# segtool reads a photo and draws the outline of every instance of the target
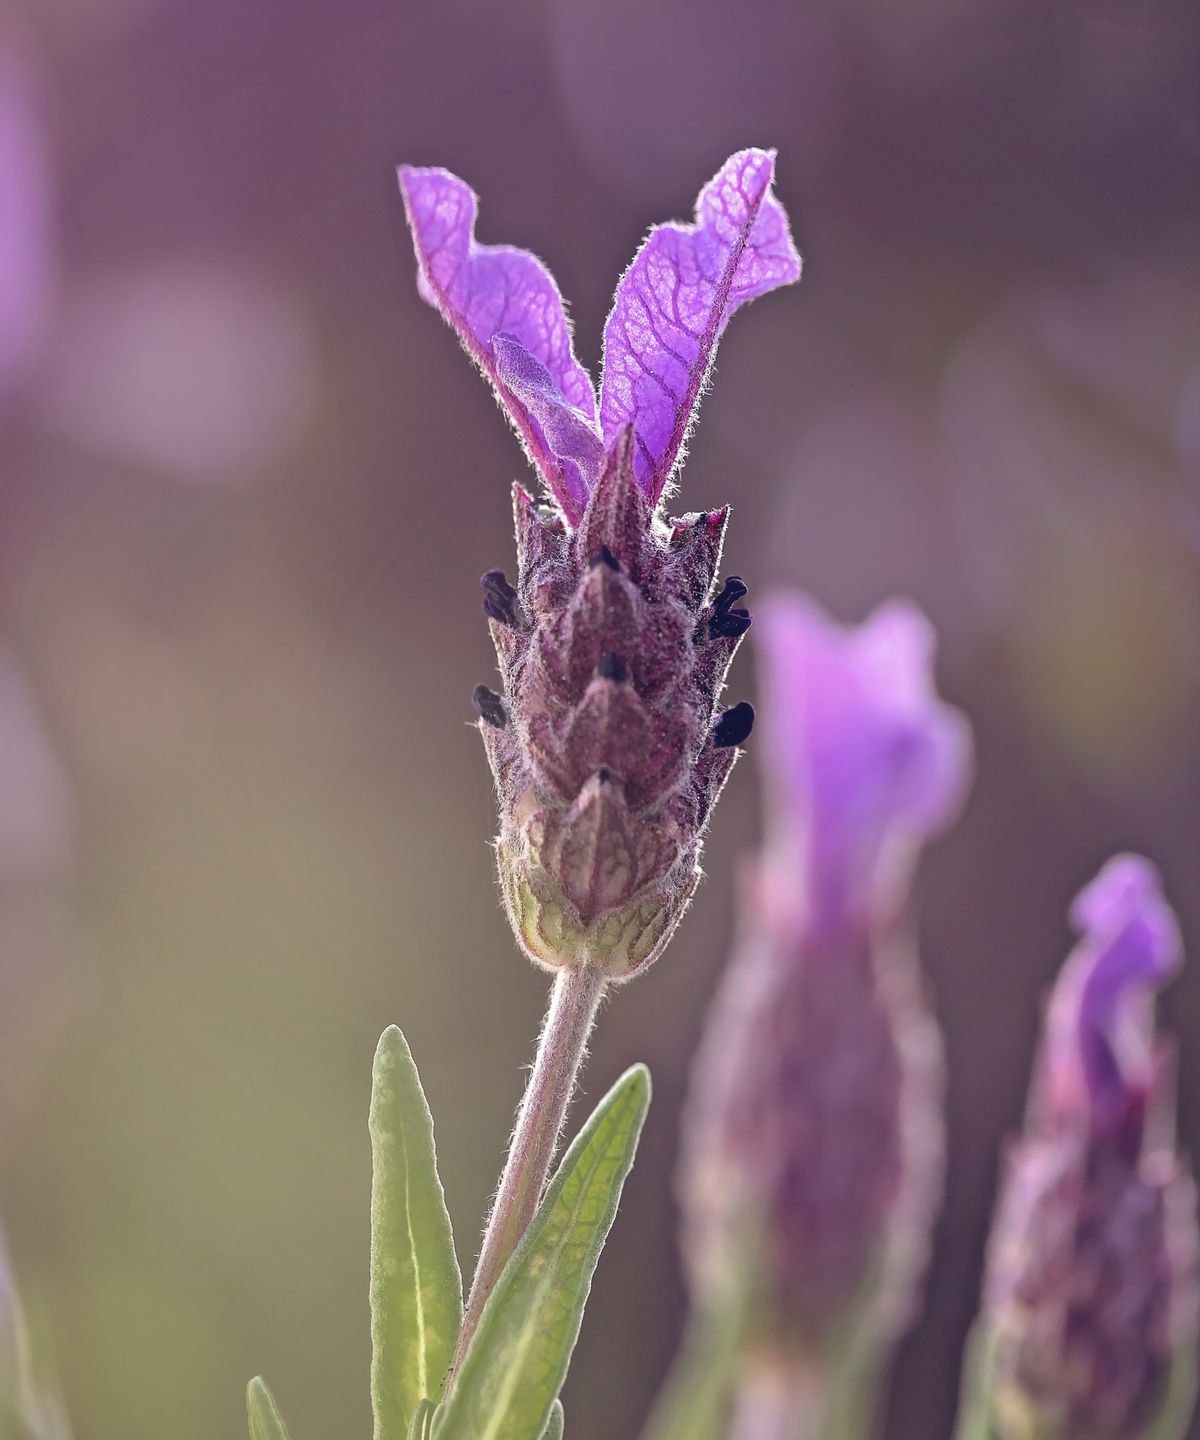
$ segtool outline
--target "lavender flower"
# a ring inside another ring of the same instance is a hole
[[[15,30],[0,22],[0,215],[4,216],[0,229],[0,396],[4,396],[23,375],[45,330],[51,300],[51,208],[48,149],[39,111],[35,65]]]
[[[521,485],[514,488],[519,570],[515,586],[498,569],[483,576],[484,602],[503,677],[501,694],[479,685],[473,695],[499,795],[501,825],[497,851],[503,893],[514,931],[531,959],[550,968],[591,966],[608,978],[624,978],[660,954],[696,887],[702,835],[710,810],[754,719],[746,704],[717,714],[717,697],[750,614],[738,605],[747,587],[735,576],[714,593],[728,509],[665,520],[659,509],[681,459],[720,336],[734,310],[761,293],[798,279],[801,268],[783,209],[771,194],[774,152],[750,149],[733,155],[699,195],[694,224],[655,227],[621,279],[604,333],[604,372],[599,397],[575,355],[561,295],[541,261],[525,251],[475,242],[476,198],[463,182],[442,169],[401,168],[400,181],[418,260],[420,293],[444,315],[490,383],[554,503],[540,506]]]
[[[975,1433],[1000,1440],[1175,1440],[1185,1432],[1194,1396],[1194,1369],[1200,1326],[1200,1251],[1193,1186],[1172,1136],[1173,1085],[1168,1050],[1155,1039],[1150,998],[1178,967],[1182,953],[1175,917],[1163,898],[1156,869],[1138,856],[1114,858],[1076,899],[1071,918],[1084,937],[1064,967],[1050,1001],[1030,1098],[1026,1131],[1009,1156],[991,1243],[976,1350],[981,1364],[973,1396]]]
[[[836,1367],[835,1346],[866,1347],[877,1364],[913,1308],[941,1180],[940,1045],[899,920],[917,850],[956,815],[968,785],[971,750],[963,716],[939,701],[932,686],[933,633],[914,607],[893,601],[855,629],[840,629],[801,597],[779,596],[764,605],[760,622],[767,841],[745,879],[740,940],[711,1014],[695,1071],[684,1155],[685,1240],[699,1306],[724,1293],[749,1244],[756,1250],[738,1434],[772,1433],[761,1412],[767,1395],[773,1415],[788,1404],[788,1372]]]

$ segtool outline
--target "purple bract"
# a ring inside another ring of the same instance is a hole
[[[857,627],[839,627],[805,597],[773,596],[760,607],[759,626],[763,704],[762,730],[772,780],[767,796],[772,868],[783,870],[779,889],[797,908],[797,918],[809,924],[837,929],[874,911],[881,918],[903,888],[919,845],[951,823],[962,805],[971,775],[971,740],[964,716],[938,698],[933,685],[934,633],[926,618],[911,604],[892,600]]]
[[[1152,995],[1179,968],[1182,952],[1177,920],[1163,897],[1158,870],[1141,856],[1115,856],[1073,902],[1071,918],[1084,937],[1062,971],[1049,1008],[1040,1097],[1048,1112],[1112,1137],[1129,1125],[1138,1130],[1161,1067],[1154,1046]]]
[[[473,237],[478,201],[466,184],[445,169],[400,167],[399,178],[420,269],[420,293],[442,313],[491,384],[570,527],[579,524],[605,459],[627,425],[633,428],[636,482],[653,506],[662,496],[682,453],[722,331],[736,309],[759,294],[799,279],[801,266],[783,209],[771,193],[775,152],[750,148],[732,156],[699,195],[694,223],[654,227],[619,283],[604,333],[604,364],[599,407],[590,377],[575,357],[562,296],[548,270],[534,255],[511,246],[480,245]]]

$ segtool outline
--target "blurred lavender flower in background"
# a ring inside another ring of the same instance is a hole
[[[98,271],[67,290],[38,405],[39,416],[49,429],[80,449],[135,470],[206,487],[268,476],[302,445],[319,410],[321,378],[311,318],[286,281],[241,262],[183,254],[129,271]]]
[[[924,1002],[911,941],[902,922],[918,849],[956,817],[971,774],[971,740],[963,716],[937,699],[932,680],[934,635],[923,615],[903,601],[885,605],[858,628],[841,629],[800,596],[779,595],[764,605],[760,624],[767,839],[744,880],[740,941],[713,1008],[695,1069],[683,1165],[684,1240],[698,1309],[728,1304],[739,1266],[752,1254],[733,1435],[746,1440],[803,1433],[853,1435],[869,1427],[872,1392],[915,1305],[940,1189],[942,1165],[941,1050],[937,1028]]]
[[[51,192],[48,148],[38,112],[34,66],[18,34],[0,24],[0,273],[0,396],[21,377],[49,320],[52,267],[51,222]]]
[[[399,177],[418,259],[421,294],[441,311],[494,389],[556,506],[540,508],[520,486],[514,492],[520,568],[515,587],[499,569],[484,575],[485,605],[505,684],[503,695],[479,685],[474,697],[500,800],[499,868],[512,928],[531,959],[551,968],[589,969],[607,978],[625,977],[661,953],[698,884],[701,836],[717,795],[753,722],[749,705],[715,712],[728,666],[751,617],[737,605],[747,586],[734,576],[713,596],[728,509],[665,522],[657,511],[683,455],[721,333],[736,308],[765,292],[798,279],[801,267],[783,208],[771,193],[775,153],[751,148],[734,154],[699,194],[694,224],[655,227],[620,280],[604,334],[604,373],[599,398],[574,353],[563,301],[547,269],[529,252],[475,242],[476,197],[445,170],[402,167]]]
[[[1009,1156],[990,1247],[981,1318],[977,1324],[961,1434],[968,1440],[1176,1440],[1185,1433],[1194,1402],[1200,1315],[1200,1253],[1194,1185],[1174,1141],[1174,1075],[1170,1049],[1155,1038],[1152,998],[1180,965],[1179,931],[1153,865],[1126,854],[1113,859],[1074,901],[1072,921],[1084,937],[1064,967],[1052,995],[1031,1091],[1025,1134]]]

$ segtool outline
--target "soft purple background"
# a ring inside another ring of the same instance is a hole
[[[950,1037],[952,1174],[927,1313],[901,1355],[887,1440],[946,1435],[1003,1135],[1018,1122],[1040,995],[1068,947],[1067,902],[1113,849],[1143,849],[1160,863],[1193,959],[1164,1004],[1184,1043],[1182,1126],[1200,1149],[1200,197],[1200,12],[1187,0],[833,0],[398,4],[396,0],[10,0],[0,21],[0,1197],[43,1353],[60,1375],[82,1440],[209,1440],[240,1435],[243,1381],[263,1370],[302,1440],[366,1434],[366,1099],[371,1048],[385,1021],[405,1025],[437,1114],[445,1185],[468,1263],[546,986],[516,955],[497,906],[489,849],[493,801],[466,697],[492,670],[476,577],[512,560],[508,491],[520,454],[483,386],[416,291],[394,164],[447,164],[483,194],[482,238],[537,249],[573,303],[580,357],[594,365],[613,284],[649,223],[688,216],[697,189],[735,147],[777,145],[778,184],[807,263],[801,286],[756,303],[729,329],[691,451],[681,505],[735,504],[726,563],[753,583],[801,582],[845,620],[899,591],[916,598],[940,629],[939,684],[974,723],[980,774],[965,820],[929,854],[919,887],[924,953]],[[757,832],[751,764],[736,771],[713,827],[704,890],[666,959],[608,1006],[587,1076],[591,1099],[633,1058],[653,1064],[657,1098],[565,1395],[571,1440],[632,1438],[674,1345],[682,1311],[669,1184],[686,1063],[729,939],[734,866]],[[754,692],[750,659],[738,663],[731,699]]]

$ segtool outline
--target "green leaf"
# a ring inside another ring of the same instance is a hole
[[[429,1440],[432,1430],[434,1417],[439,1407],[438,1402],[430,1399],[424,1399],[419,1401],[413,1415],[409,1432],[408,1440]]]
[[[247,1405],[250,1440],[289,1440],[288,1433],[271,1392],[261,1377],[253,1378],[247,1388]]]
[[[440,1398],[462,1320],[462,1284],[442,1188],[437,1171],[432,1119],[409,1048],[401,1031],[393,1025],[383,1032],[375,1057],[369,1127],[373,1153],[370,1298],[372,1350],[371,1387],[375,1440],[407,1440],[419,1400]]]
[[[565,1379],[598,1257],[615,1215],[624,1181],[631,1167],[650,1098],[650,1076],[644,1065],[631,1068],[603,1099],[567,1153],[521,1243],[497,1282],[439,1417],[438,1440],[539,1440],[550,1422],[553,1403]]]
[[[545,1428],[542,1433],[541,1440],[562,1440],[564,1429],[564,1411],[560,1400],[555,1399],[551,1408],[550,1415]]]

